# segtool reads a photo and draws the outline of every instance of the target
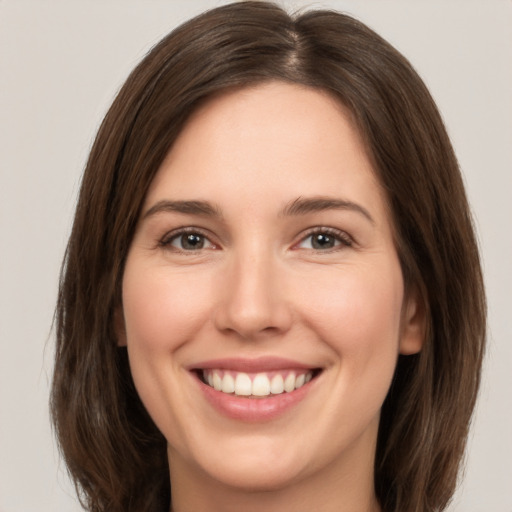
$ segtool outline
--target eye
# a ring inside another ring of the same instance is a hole
[[[190,252],[199,251],[203,249],[208,249],[215,248],[215,245],[202,233],[196,230],[190,229],[175,231],[167,235],[160,243],[161,246],[184,252]]]
[[[297,244],[297,248],[314,250],[317,251],[326,251],[334,249],[338,247],[350,247],[352,244],[352,239],[347,234],[342,231],[330,228],[318,228],[312,231]]]

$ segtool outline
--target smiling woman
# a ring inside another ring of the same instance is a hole
[[[122,285],[122,310],[124,318],[118,340],[127,348],[136,389],[150,415],[167,440],[171,474],[190,479],[189,485],[207,488],[214,478],[218,487],[259,490],[278,488],[273,499],[282,509],[283,503],[317,503],[320,496],[346,505],[348,510],[373,510],[373,461],[380,409],[390,385],[398,353],[413,353],[421,349],[425,317],[418,309],[412,292],[404,304],[402,275],[384,195],[375,177],[357,131],[334,99],[322,91],[281,82],[271,82],[218,95],[192,114],[150,185],[142,211],[154,211],[139,224],[127,256]],[[212,497],[207,495],[175,496],[177,510],[205,510]],[[170,199],[173,206],[208,201],[202,208],[154,209]],[[350,474],[350,492],[341,484],[332,489],[332,481],[341,481]],[[238,502],[239,509],[248,510],[245,500]],[[332,195],[334,190],[347,200]],[[261,495],[255,505],[263,505]]]
[[[485,305],[479,261],[460,173],[441,119],[424,85],[404,58],[376,34],[349,16],[316,10],[294,18],[267,2],[237,2],[206,13],[180,27],[157,45],[128,78],[101,126],[86,169],[62,278],[58,308],[58,339],[52,401],[54,420],[64,456],[89,511],[278,511],[443,511],[454,490],[478,386],[485,331]]]

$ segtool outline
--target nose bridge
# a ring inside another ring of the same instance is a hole
[[[283,292],[282,277],[276,256],[267,244],[255,241],[232,252],[223,281],[225,287],[222,300],[217,313],[217,323],[219,328],[223,330],[235,331],[243,338],[253,338],[263,333],[282,332],[289,328],[290,320],[290,313]]]

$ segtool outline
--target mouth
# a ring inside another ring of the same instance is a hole
[[[325,369],[278,357],[261,357],[256,359],[230,358],[205,361],[188,368],[207,402],[221,415],[241,422],[264,422],[273,420],[294,409],[308,396],[315,393],[316,382]]]
[[[242,398],[253,398],[258,399],[275,397],[286,393],[290,393],[301,388],[317,377],[321,370],[319,369],[288,369],[254,372],[246,372],[220,368],[206,368],[195,370],[198,377],[202,383],[221,393]]]

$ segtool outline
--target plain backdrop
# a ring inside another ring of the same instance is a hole
[[[0,0],[0,463],[0,512],[77,512],[81,510],[56,449],[48,419],[48,395],[54,344],[50,333],[59,269],[69,231],[81,173],[95,132],[109,104],[130,70],[163,35],[194,14],[226,2],[210,0],[169,1],[157,0]],[[483,386],[470,440],[464,481],[449,512],[512,512],[512,171],[512,2],[508,0],[367,0],[307,2],[285,1],[287,7],[330,7],[355,15],[380,33],[408,57],[427,83],[442,112],[463,170],[481,244],[489,302],[490,343],[485,366]]]

